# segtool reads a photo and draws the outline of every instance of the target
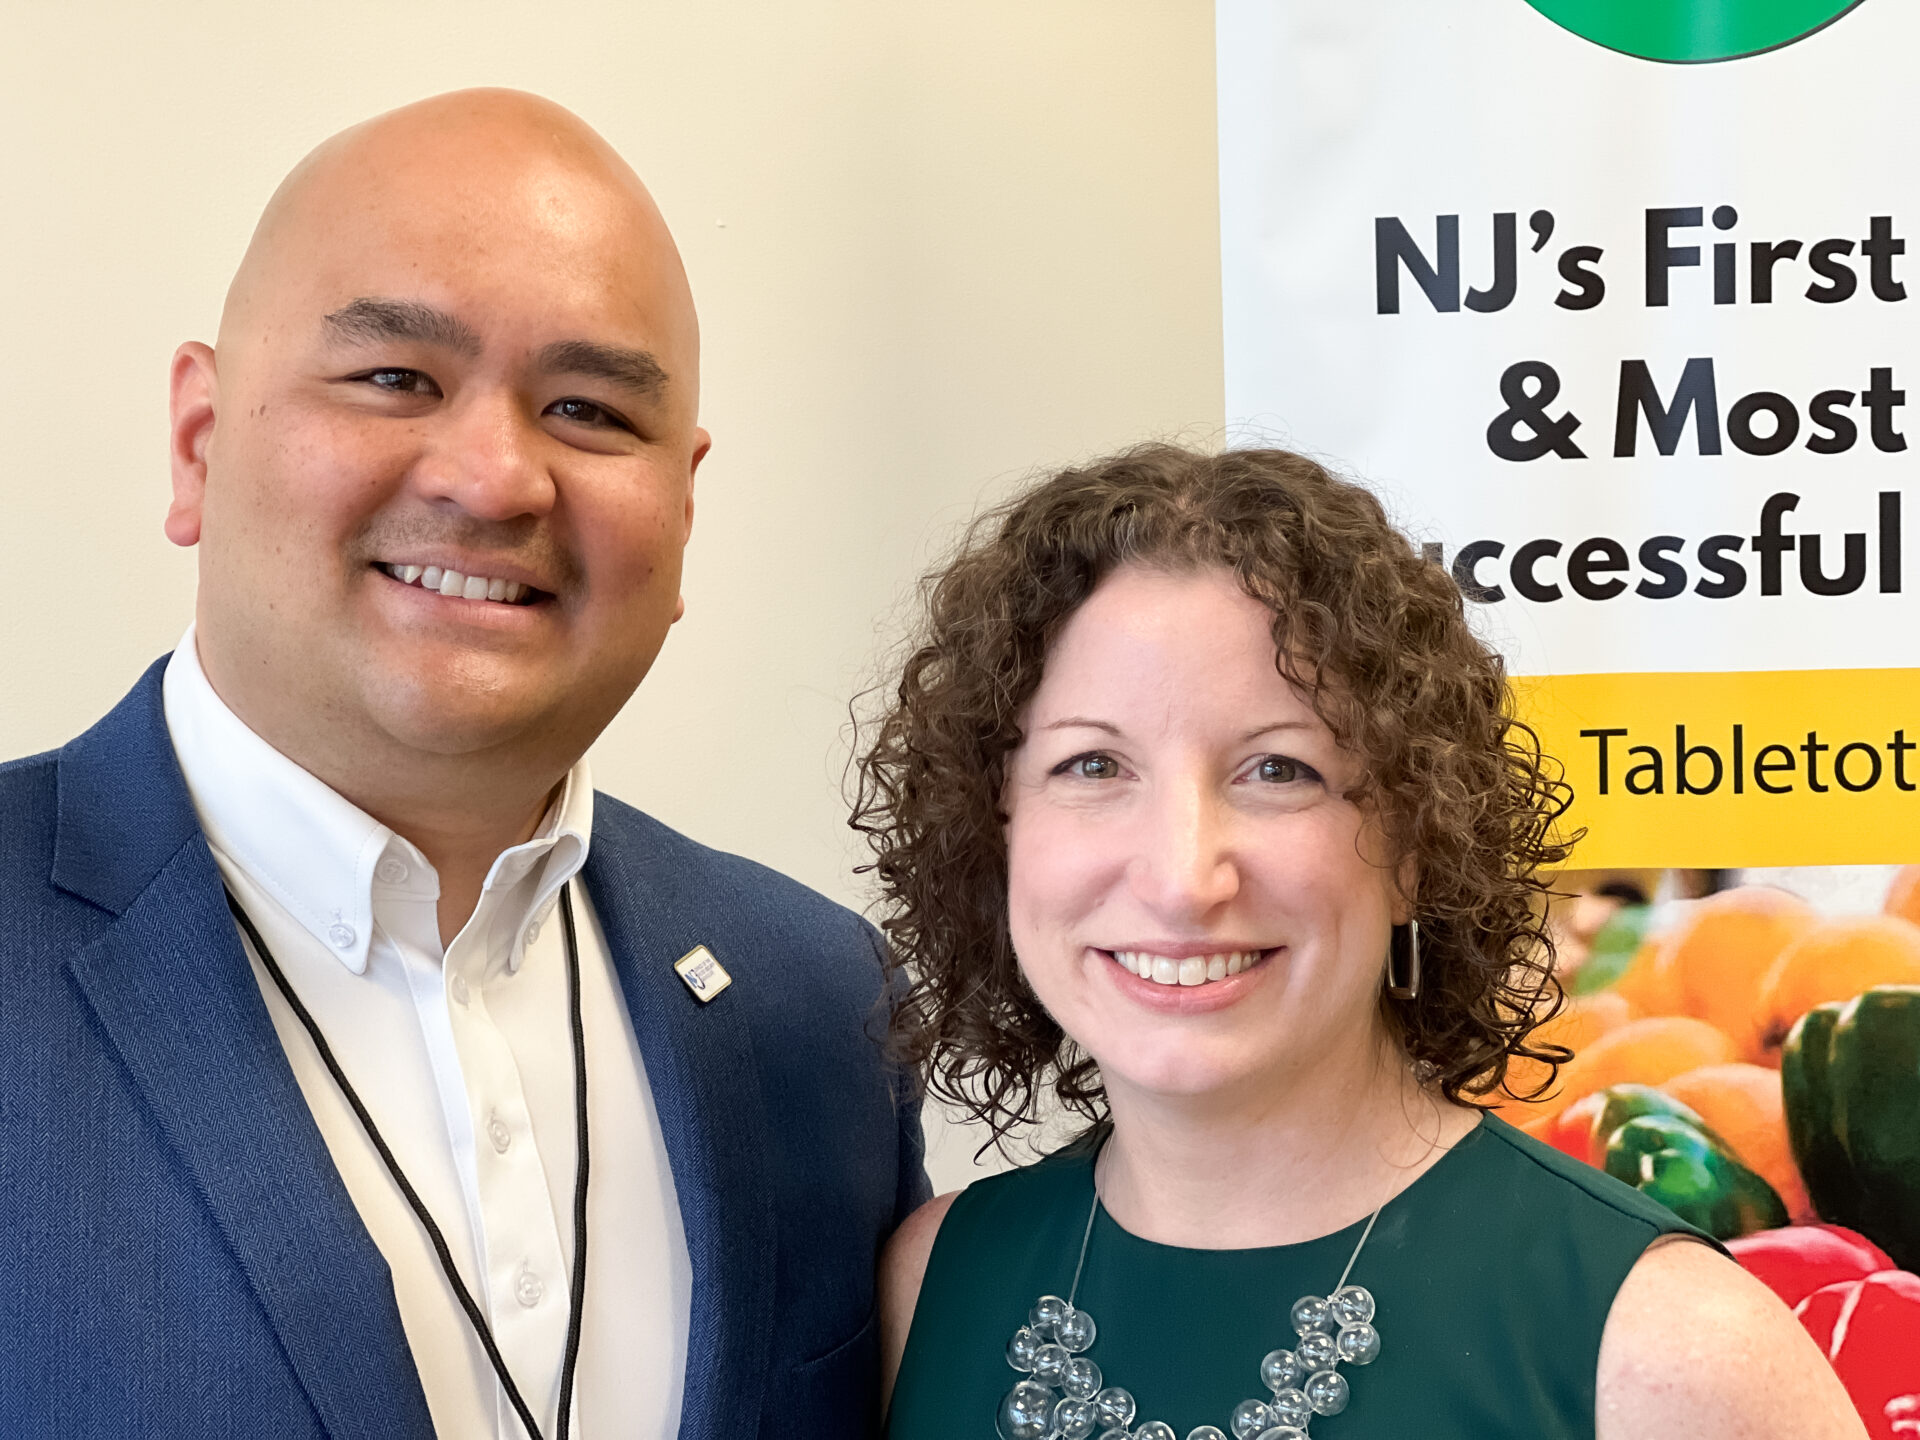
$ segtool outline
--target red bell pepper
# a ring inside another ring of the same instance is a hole
[[[1798,1303],[1795,1313],[1834,1366],[1873,1440],[1911,1440],[1920,1433],[1920,1275],[1889,1268],[1861,1279],[1845,1280],[1818,1289]]]
[[[1768,1286],[1791,1308],[1819,1289],[1844,1281],[1856,1281],[1878,1272],[1894,1268],[1890,1258],[1864,1237],[1841,1226],[1805,1225],[1766,1230],[1733,1239],[1726,1246],[1742,1266]],[[1915,1335],[1916,1346],[1920,1346],[1920,1334]]]

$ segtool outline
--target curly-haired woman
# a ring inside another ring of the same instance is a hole
[[[1090,1122],[1080,1141],[1038,1163],[930,1202],[890,1243],[882,1272],[892,1440],[1130,1436],[1146,1440],[1402,1436],[1859,1436],[1846,1396],[1803,1331],[1765,1289],[1640,1193],[1526,1138],[1489,1112],[1513,1057],[1566,1058],[1528,1037],[1558,996],[1545,958],[1539,866],[1564,858],[1551,828],[1563,797],[1530,732],[1510,716],[1502,663],[1473,636],[1454,586],[1393,529],[1371,494],[1281,450],[1203,454],[1157,445],[1061,473],[985,517],[929,588],[927,621],[865,755],[855,823],[872,842],[896,958],[909,978],[894,1037],[935,1094],[963,1105],[1003,1138],[1035,1122],[1046,1090]]]

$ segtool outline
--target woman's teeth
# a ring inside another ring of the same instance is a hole
[[[1266,952],[1258,950],[1226,952],[1211,955],[1175,958],[1144,952],[1114,951],[1114,959],[1132,973],[1161,985],[1191,987],[1226,978],[1252,966]]]
[[[391,577],[404,583],[437,592],[443,596],[519,604],[533,593],[533,587],[506,579],[467,575],[437,566],[399,565],[381,563],[380,568]]]

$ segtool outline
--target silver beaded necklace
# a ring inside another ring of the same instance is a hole
[[[1137,1406],[1129,1390],[1105,1384],[1099,1365],[1088,1356],[1099,1330],[1092,1315],[1074,1304],[1100,1202],[1097,1183],[1068,1297],[1042,1295],[1007,1345],[1007,1363],[1023,1376],[999,1402],[995,1427],[1002,1440],[1088,1440],[1098,1431],[1098,1440],[1177,1440],[1176,1432],[1164,1421],[1152,1420],[1133,1428]],[[1349,1384],[1338,1365],[1366,1365],[1379,1355],[1382,1339],[1372,1323],[1376,1305],[1369,1290],[1346,1283],[1385,1203],[1369,1219],[1334,1289],[1328,1297],[1304,1296],[1294,1302],[1289,1316],[1297,1337],[1293,1350],[1273,1349],[1260,1362],[1259,1375],[1271,1398],[1243,1400],[1233,1411],[1228,1425],[1233,1440],[1307,1440],[1310,1420],[1343,1412],[1349,1401]],[[1227,1440],[1227,1433],[1210,1424],[1191,1429],[1185,1440]]]

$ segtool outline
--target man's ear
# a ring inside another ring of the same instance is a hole
[[[694,439],[695,443],[690,459],[684,521],[687,533],[690,537],[694,514],[694,478],[701,463],[711,448],[711,437],[705,429],[696,427]],[[686,608],[685,598],[683,593],[677,600],[671,623],[677,623],[683,618]]]
[[[176,350],[170,369],[170,417],[169,440],[172,498],[164,525],[165,536],[179,546],[192,546],[199,541],[208,470],[207,453],[214,427],[218,385],[214,349],[200,342],[186,342]]]
[[[712,443],[711,436],[704,428],[696,427],[694,448],[690,458],[686,504],[685,525],[690,536],[694,513],[694,480],[701,463],[710,451]]]

